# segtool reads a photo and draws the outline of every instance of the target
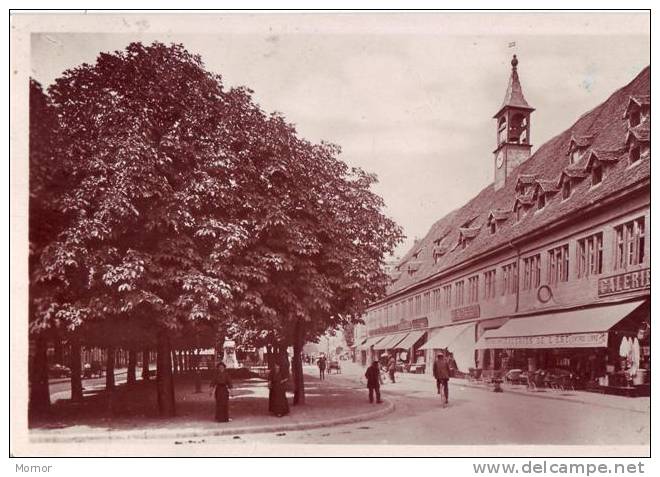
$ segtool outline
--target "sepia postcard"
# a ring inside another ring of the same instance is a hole
[[[11,455],[16,457],[239,456],[580,456],[649,457],[651,452],[651,102],[650,11],[442,11],[14,12],[10,15],[11,241]],[[608,462],[601,473],[621,473]]]

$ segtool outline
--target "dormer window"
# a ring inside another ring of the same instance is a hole
[[[598,185],[602,182],[603,174],[602,166],[599,164],[597,164],[593,166],[592,171],[592,186]]]
[[[594,137],[593,135],[573,135],[570,140],[568,149],[569,163],[570,165],[574,165],[578,163],[584,156],[586,152],[591,145],[593,141]]]
[[[579,148],[575,148],[571,153],[569,157],[571,157],[569,161],[571,165],[573,165],[577,163],[582,157],[584,153],[584,151]]]
[[[569,198],[571,194],[571,184],[570,180],[565,180],[562,186],[562,199],[565,200]]]
[[[495,234],[497,229],[496,222],[494,219],[490,224],[490,228],[489,229],[491,234]]]
[[[516,209],[516,221],[518,222],[522,221],[521,220],[524,216],[524,211],[522,206],[520,204]]]
[[[640,160],[640,156],[641,158],[640,152],[640,148],[638,144],[633,144],[630,149],[629,153],[630,163],[633,164]]]
[[[640,124],[641,120],[641,114],[639,109],[635,109],[630,112],[629,119],[629,125],[630,127],[634,127]]]
[[[650,95],[631,95],[624,113],[623,118],[628,120],[628,124],[630,128],[633,128],[647,120],[650,112]]]
[[[546,199],[544,194],[539,194],[537,202],[537,206],[538,210],[542,210],[545,207],[546,203]]]

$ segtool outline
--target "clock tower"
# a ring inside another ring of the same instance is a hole
[[[530,134],[530,117],[534,109],[529,105],[524,97],[517,70],[518,62],[517,56],[513,54],[511,75],[509,81],[503,104],[494,117],[497,121],[497,147],[494,151],[494,186],[495,190],[501,189],[510,178],[513,169],[529,158],[531,153]]]

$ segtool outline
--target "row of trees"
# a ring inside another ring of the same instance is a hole
[[[158,404],[163,416],[175,413],[170,349],[187,349],[229,335],[257,346],[265,345],[281,350],[293,345],[294,403],[304,402],[301,353],[304,342],[317,339],[323,332],[356,322],[368,303],[382,295],[388,280],[381,263],[402,238],[400,228],[382,213],[383,201],[370,190],[377,178],[339,160],[340,148],[328,143],[314,144],[298,137],[294,127],[278,114],[267,115],[252,101],[250,89],[240,88],[224,89],[220,76],[206,71],[200,58],[179,45],[131,43],[124,51],[101,54],[94,65],[84,64],[63,73],[45,93],[35,81],[30,81],[30,334],[36,346],[30,372],[32,409],[48,407],[47,376],[44,385],[45,343],[50,332],[65,336],[74,348],[84,345],[158,350]]]

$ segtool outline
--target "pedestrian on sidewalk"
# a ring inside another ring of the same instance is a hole
[[[381,377],[378,361],[373,361],[372,365],[368,367],[365,376],[367,380],[367,385],[369,393],[369,402],[373,404],[373,396],[375,392],[377,403],[382,403],[380,391]]]
[[[286,382],[289,380],[282,374],[280,365],[275,364],[269,375],[269,411],[279,417],[289,414],[289,408],[286,393]]]
[[[229,417],[229,391],[232,387],[231,379],[224,363],[220,362],[217,366],[217,368],[211,383],[212,393],[214,389],[216,406],[215,409],[215,420],[218,422],[228,422],[232,420]]]
[[[327,362],[325,356],[321,356],[318,361],[318,365],[320,376],[320,380],[324,380],[325,378],[325,373]]]
[[[396,362],[395,358],[393,356],[389,358],[388,367],[388,372],[391,383],[395,383]]]
[[[448,381],[450,376],[450,372],[448,363],[442,353],[439,353],[436,357],[433,367],[433,374],[436,381],[438,395],[441,393],[441,387],[444,392],[444,404],[448,404]]]

